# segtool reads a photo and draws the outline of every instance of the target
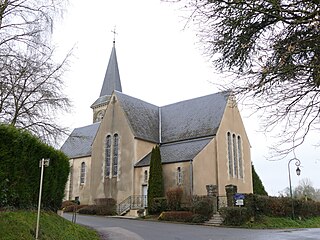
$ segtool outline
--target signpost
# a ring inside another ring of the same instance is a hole
[[[48,167],[50,159],[41,159],[39,163],[39,167],[41,168],[40,182],[39,195],[38,209],[37,216],[36,233],[36,240],[38,240],[39,232],[39,225],[40,215],[41,201],[42,189],[43,175],[44,167]]]
[[[244,194],[236,193],[234,196],[235,201],[235,205],[240,207],[244,205],[244,201],[245,197]]]

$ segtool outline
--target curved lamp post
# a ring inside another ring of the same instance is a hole
[[[290,195],[292,204],[291,208],[292,206],[292,219],[294,219],[294,203],[292,191],[291,179],[290,168],[290,164],[292,161],[296,161],[295,164],[297,168],[296,169],[296,173],[299,177],[301,173],[301,171],[299,167],[301,163],[299,159],[295,158],[294,158],[290,160],[289,159],[288,166],[289,183]]]

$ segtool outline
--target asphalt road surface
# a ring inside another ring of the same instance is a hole
[[[108,240],[189,240],[320,240],[320,229],[293,229],[271,230],[260,230],[242,229],[234,228],[216,227],[197,225],[180,224],[141,220],[137,220],[114,217],[104,217],[81,215],[77,215],[77,223],[89,226],[105,234]],[[63,214],[66,219],[71,220],[72,214]]]

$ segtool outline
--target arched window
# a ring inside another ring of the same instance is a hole
[[[239,166],[239,177],[242,178],[243,178],[243,168],[242,153],[242,145],[241,138],[242,137],[238,136],[238,160],[239,164],[238,162]]]
[[[85,162],[82,162],[81,165],[80,180],[80,184],[84,184],[85,182],[86,167],[86,166]]]
[[[182,185],[182,171],[181,167],[178,167],[177,170],[177,185]]]
[[[144,172],[144,181],[145,183],[148,182],[148,172],[146,169]]]
[[[238,177],[238,165],[237,150],[237,141],[236,136],[237,135],[233,134],[233,155],[234,173],[233,171],[234,177]]]
[[[233,168],[232,153],[232,146],[231,135],[229,131],[227,134],[227,139],[228,155],[228,164],[229,176],[233,177]]]
[[[109,134],[106,138],[105,155],[105,176],[108,177],[110,176],[110,172],[111,156],[111,137]]]
[[[118,149],[119,139],[118,134],[114,134],[113,151],[113,176],[117,176],[118,172]]]

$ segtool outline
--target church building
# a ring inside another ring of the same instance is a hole
[[[226,196],[225,185],[236,185],[239,193],[252,193],[252,182],[250,144],[236,103],[233,96],[228,92],[221,92],[175,103],[160,107],[125,94],[122,90],[114,41],[112,49],[99,97],[91,105],[93,112],[93,124],[74,129],[60,149],[69,157],[71,170],[65,198],[70,200],[79,199],[82,204],[93,204],[96,198],[113,198],[119,203],[133,196],[147,196],[149,169],[152,148],[159,144],[161,156],[165,191],[172,188],[181,187],[185,197],[193,195],[207,195],[206,185],[215,185],[220,196]]]

